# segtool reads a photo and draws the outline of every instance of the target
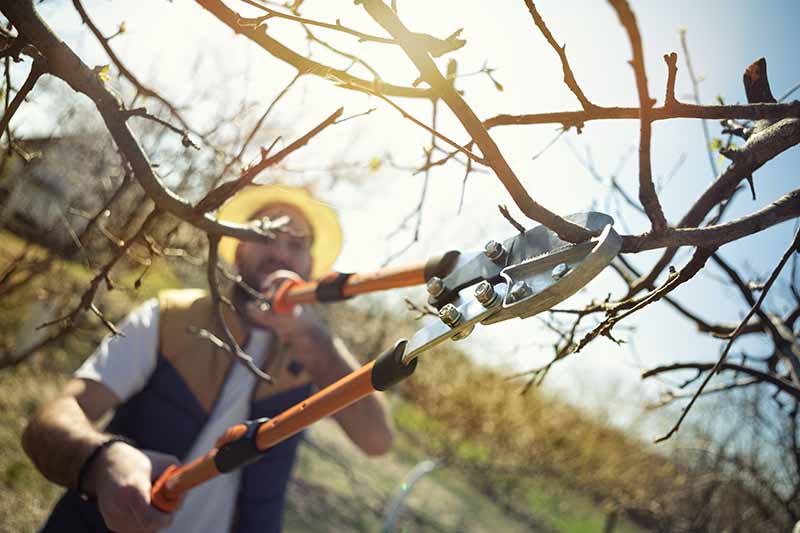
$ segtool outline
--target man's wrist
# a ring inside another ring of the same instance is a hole
[[[133,441],[125,437],[114,435],[108,435],[103,441],[96,445],[92,451],[87,457],[83,463],[79,473],[76,487],[80,496],[85,500],[94,499],[98,491],[99,479],[103,471],[107,469],[107,465],[105,461],[105,457],[110,447],[118,443],[121,443],[133,446]]]

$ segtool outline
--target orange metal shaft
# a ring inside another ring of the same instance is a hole
[[[265,423],[258,430],[256,437],[257,448],[263,451],[279,443],[319,420],[335,413],[370,394],[375,391],[371,381],[374,360],[318,392],[312,396]],[[151,501],[154,506],[166,512],[176,511],[179,506],[183,495],[192,488],[215,477],[220,474],[215,462],[215,457],[220,447],[243,436],[246,430],[244,423],[230,428],[218,441],[215,448],[206,454],[183,466],[174,465],[167,469],[153,485],[151,493]]]
[[[373,272],[352,274],[343,286],[342,293],[345,297],[349,297],[371,292],[418,285],[425,283],[425,263],[417,263],[409,265],[381,269]],[[315,280],[292,286],[284,296],[285,303],[290,306],[317,302],[316,291],[318,284]]]

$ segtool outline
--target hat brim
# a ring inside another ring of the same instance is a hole
[[[297,208],[305,217],[311,226],[313,234],[311,253],[313,263],[312,277],[317,278],[331,269],[342,248],[343,236],[336,212],[328,205],[312,197],[310,193],[304,189],[275,185],[246,186],[220,208],[218,215],[220,221],[244,224],[252,220],[257,213],[270,204],[288,204]],[[235,264],[236,251],[240,240],[226,236],[220,240],[218,248],[219,257],[231,264]]]

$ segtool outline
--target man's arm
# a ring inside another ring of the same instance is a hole
[[[85,475],[82,487],[77,487],[80,469],[95,449],[112,436],[95,429],[94,424],[101,416],[118,405],[120,401],[110,389],[101,383],[82,379],[72,379],[58,397],[46,403],[31,420],[23,433],[22,442],[24,449],[44,476],[55,483],[75,489],[80,488],[97,497],[100,511],[107,526],[114,531],[156,531],[171,525],[172,517],[157,510],[150,505],[151,479],[167,466],[178,462],[177,458],[152,451],[142,451],[123,442],[117,442],[102,449],[94,459]]]
[[[47,402],[30,421],[22,436],[23,448],[43,475],[52,482],[71,488],[76,488],[79,471],[84,462],[96,447],[108,440],[109,436],[97,430],[92,423],[97,420],[105,413],[115,408],[119,402],[115,394],[107,387],[99,383],[81,379],[72,379],[59,396]]]

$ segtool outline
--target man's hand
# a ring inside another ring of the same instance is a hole
[[[248,320],[258,326],[273,331],[278,337],[282,344],[291,344],[296,350],[298,356],[321,348],[326,349],[331,346],[332,338],[325,326],[309,307],[296,306],[292,312],[284,314],[261,309],[257,302],[253,301],[246,304],[244,312]],[[287,279],[296,279],[298,274],[279,269],[266,278],[261,288],[261,292],[270,298],[281,282]]]
[[[154,532],[170,526],[172,519],[172,514],[160,512],[150,504],[151,483],[167,466],[180,462],[173,456],[150,450],[143,451],[122,442],[117,442],[103,450],[91,466],[86,479],[86,488],[89,492],[97,495],[98,506],[108,529],[120,533],[133,533]]]

